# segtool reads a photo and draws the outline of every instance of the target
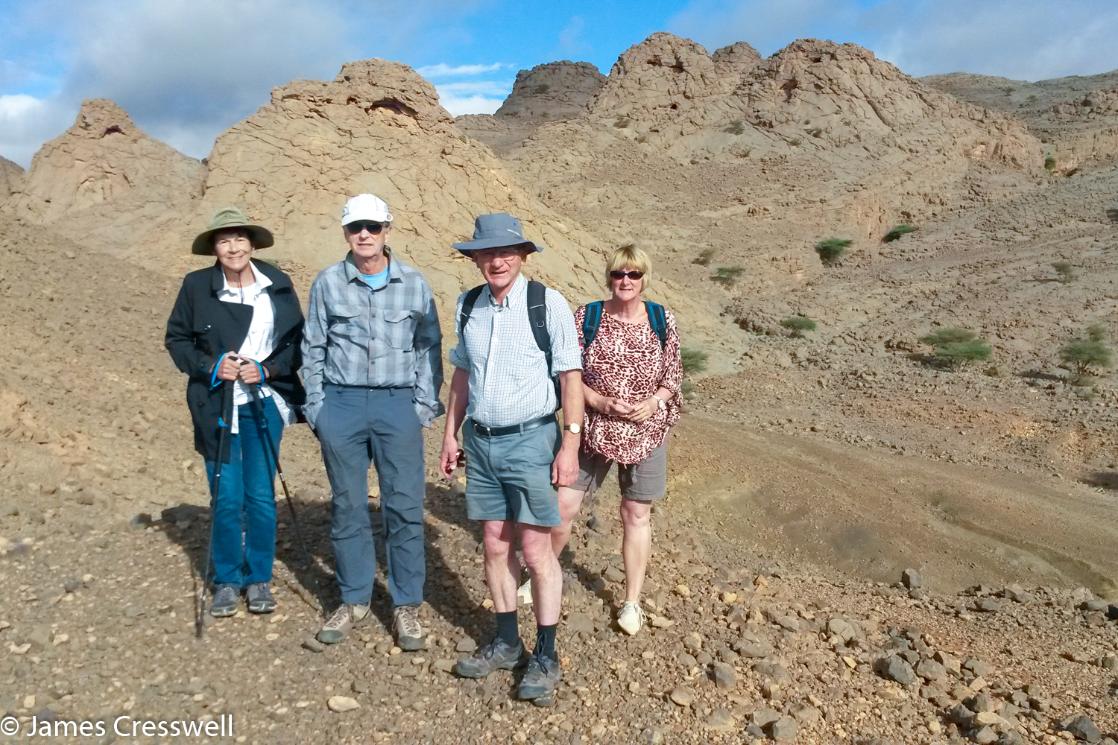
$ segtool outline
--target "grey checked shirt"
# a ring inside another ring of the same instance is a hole
[[[414,404],[421,423],[426,427],[445,410],[438,397],[443,380],[440,328],[431,290],[423,277],[417,270],[390,256],[388,285],[375,291],[361,280],[351,252],[344,259],[320,272],[312,285],[302,347],[302,366],[300,370],[307,396],[303,412],[313,428],[323,403],[325,384],[365,387],[415,387]]]
[[[451,364],[469,371],[469,395],[466,416],[484,426],[495,427],[519,424],[553,413],[558,408],[554,388],[548,376],[545,355],[536,345],[527,314],[527,280],[521,274],[502,303],[496,304],[487,286],[475,304],[462,336],[450,354]],[[547,326],[551,341],[553,373],[580,369],[582,364],[574,317],[567,302],[559,292],[547,287],[545,298]],[[464,292],[456,304],[456,329],[460,321]]]

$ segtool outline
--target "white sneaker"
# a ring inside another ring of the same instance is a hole
[[[517,590],[518,605],[532,605],[533,603],[531,578],[529,577]]]
[[[644,612],[637,601],[626,601],[622,606],[617,615],[617,622],[622,631],[632,636],[636,634],[643,626],[645,622],[645,616]]]

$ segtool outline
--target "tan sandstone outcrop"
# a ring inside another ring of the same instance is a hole
[[[7,159],[0,156],[0,200],[6,199],[11,194],[19,189],[23,178],[24,170],[17,164]]]
[[[396,217],[390,244],[408,261],[422,269],[444,302],[478,280],[477,268],[450,247],[450,242],[469,238],[477,212],[507,211],[523,219],[528,235],[543,243],[548,249],[531,260],[532,272],[577,296],[595,293],[601,260],[595,253],[597,240],[529,195],[487,147],[464,136],[438,102],[435,88],[404,64],[373,59],[346,64],[332,82],[298,81],[273,90],[271,102],[218,138],[211,155],[203,200],[195,219],[200,223],[218,206],[238,204],[278,235],[273,257],[293,259],[314,271],[338,259],[346,250],[338,217],[347,195],[371,191],[387,200]]]
[[[136,126],[121,108],[107,98],[84,101],[73,125],[61,135],[46,143],[35,155],[23,181],[22,194],[14,201],[31,220],[46,222],[87,212],[110,210],[113,221],[124,222],[137,210],[150,217],[170,210],[171,205],[192,200],[198,194],[203,167],[201,163],[150,137]]]
[[[519,71],[510,94],[495,113],[495,117],[514,117],[535,122],[569,118],[582,114],[587,105],[607,79],[594,65],[586,62],[559,61],[536,66],[528,70]]]

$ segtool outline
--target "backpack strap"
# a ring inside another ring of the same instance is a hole
[[[663,305],[650,301],[644,301],[651,329],[656,333],[662,349],[666,346],[667,332],[666,312]]]
[[[604,305],[604,301],[598,300],[587,304],[582,325],[583,345],[584,350],[588,349],[596,336],[600,326]]]
[[[471,289],[465,295],[460,313],[458,327],[458,336],[462,338],[466,324],[478,299],[486,285],[482,284]]]
[[[529,320],[536,346],[545,354],[549,378],[552,376],[552,356],[550,335],[547,328],[546,311],[546,286],[534,280],[529,280],[527,290],[527,303]]]

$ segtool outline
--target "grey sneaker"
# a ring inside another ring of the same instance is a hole
[[[521,700],[531,700],[535,704],[543,706],[550,705],[554,700],[555,693],[561,678],[561,669],[558,661],[546,656],[533,654],[530,658],[519,686],[518,695]]]
[[[265,614],[272,613],[276,608],[276,602],[272,594],[268,583],[255,583],[248,585],[246,592],[246,599],[249,612],[256,614]]]
[[[518,639],[516,645],[510,645],[496,638],[478,650],[472,656],[458,660],[454,672],[460,677],[477,679],[484,678],[496,670],[502,669],[511,670],[520,667],[527,658],[527,652],[521,640]]]
[[[418,605],[404,605],[395,607],[393,613],[393,629],[396,639],[396,643],[403,651],[417,651],[425,648],[426,635],[419,621],[418,614]]]
[[[343,640],[352,628],[362,624],[368,620],[371,614],[370,607],[366,605],[355,605],[343,603],[335,611],[322,627],[316,636],[318,641],[325,644],[335,644]]]
[[[233,616],[236,612],[238,606],[240,591],[236,586],[226,584],[216,586],[211,604],[210,611],[211,616],[218,618]]]

